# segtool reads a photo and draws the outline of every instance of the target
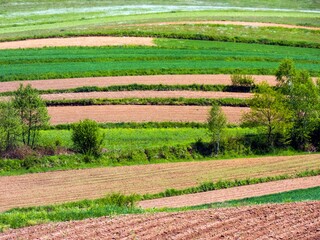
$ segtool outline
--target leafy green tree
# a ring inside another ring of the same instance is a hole
[[[227,122],[225,114],[222,111],[221,107],[220,107],[216,104],[212,106],[208,119],[208,128],[210,132],[212,142],[214,146],[214,151],[216,155],[218,155],[220,150],[220,144],[224,128],[226,127]]]
[[[75,150],[83,154],[90,155],[94,155],[96,156],[100,154],[102,145],[103,143],[104,136],[102,135],[98,125],[97,122],[87,119],[82,121],[81,121],[73,126],[72,131],[72,139]]]
[[[310,136],[319,121],[320,107],[320,103],[319,94],[320,92],[318,83],[314,83],[307,71],[297,71],[292,60],[284,60],[280,65],[276,73],[279,89],[279,91],[286,96],[285,100],[286,100],[288,107],[292,113],[292,117],[291,121],[293,126],[291,129],[291,143],[295,148],[304,149],[310,143]]]
[[[46,106],[44,102],[41,98],[37,90],[31,87],[30,83],[25,87],[21,84],[17,91],[14,92],[13,103],[14,108],[18,111],[18,115],[19,115],[22,126],[22,140],[24,144],[29,146],[34,147],[36,143],[39,131],[43,127],[47,125],[50,119],[48,113]]]
[[[317,86],[310,77],[308,72],[302,71],[297,73],[293,78],[292,83],[288,92],[288,100],[291,111],[294,113],[292,121],[293,121],[293,126],[291,134],[292,144],[297,148],[303,149],[309,144],[310,140],[310,135],[319,122],[320,106],[319,90]]]
[[[296,69],[293,60],[288,59],[284,59],[280,64],[276,72],[276,78],[278,82],[278,86],[283,87],[286,89],[292,84],[292,79],[296,74]]]
[[[2,103],[0,106],[0,150],[2,151],[11,149],[17,146],[19,141],[19,136],[20,138],[22,128],[21,126],[21,122],[17,111],[13,106],[12,102],[5,102],[7,103]]]
[[[290,121],[291,119],[291,112],[287,107],[285,103],[285,96],[273,90],[265,81],[257,86],[257,91],[254,96],[250,101],[250,105],[251,111],[245,114],[242,119],[243,123],[251,125],[261,126],[265,135],[266,133],[267,139],[267,144],[272,147],[274,146],[275,136],[285,136],[288,131],[291,127]]]

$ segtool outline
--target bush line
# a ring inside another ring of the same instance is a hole
[[[180,98],[125,98],[123,99],[81,99],[75,100],[71,99],[71,100],[66,99],[60,100],[49,100],[45,101],[47,106],[79,106],[102,105],[161,105],[182,106],[211,106],[216,103],[221,106],[246,107],[250,106],[247,99],[228,98],[214,99],[200,98],[196,99]]]
[[[104,87],[92,86],[85,86],[76,88],[64,89],[59,89],[37,90],[41,94],[67,93],[97,92],[107,92],[130,91],[204,91],[225,92],[248,92],[253,91],[254,87],[239,86],[227,85],[218,85],[220,84],[214,85],[201,84],[181,85],[168,85],[158,84],[154,85],[134,84],[127,85],[116,85]],[[8,92],[4,92],[0,93],[0,96],[11,96],[15,93],[12,91]]]
[[[140,123],[136,122],[121,122],[117,123],[98,123],[99,127],[105,129],[114,129],[121,128],[140,129],[157,128],[155,129],[164,128],[207,128],[207,123],[189,122],[144,122]],[[52,125],[42,129],[44,130],[68,130],[72,129],[73,123],[68,123],[70,124],[66,124]],[[236,125],[228,124],[228,128],[236,127]]]

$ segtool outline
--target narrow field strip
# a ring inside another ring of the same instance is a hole
[[[45,80],[21,81],[4,82],[0,82],[0,92],[4,92],[13,91],[17,89],[20,84],[31,84],[31,86],[40,90],[61,89],[68,89],[86,86],[91,86],[104,87],[118,85],[143,84],[150,85],[156,85],[160,84],[167,85],[178,85],[176,84],[185,85],[197,84],[216,85],[232,85],[230,75],[217,74],[219,75],[162,75],[140,76],[127,76],[105,77],[80,78]],[[274,76],[254,75],[252,76],[257,84],[263,81],[267,81],[272,86],[276,85],[276,80]]]
[[[286,24],[269,23],[257,22],[252,22],[232,21],[180,21],[176,22],[159,22],[153,23],[139,24],[135,24],[131,26],[147,26],[152,25],[150,26],[157,25],[169,25],[190,24],[206,24],[227,25],[237,25],[241,26],[260,27],[277,27],[295,29],[301,29],[316,30],[320,30],[320,28],[318,27],[302,26]]]
[[[250,93],[221,92],[212,92],[190,91],[119,91],[117,92],[91,92],[71,93],[49,94],[45,94],[41,95],[42,99],[47,100],[59,100],[68,99],[72,100],[83,99],[95,99],[104,98],[114,99],[137,98],[196,98],[218,99],[221,98],[232,98],[249,99],[254,95]]]
[[[199,193],[158,199],[142,201],[138,204],[143,208],[161,208],[166,207],[171,208],[193,206],[226,201],[260,196],[277,193],[294,190],[301,189],[305,189],[320,186],[320,176],[316,176],[314,177],[310,177],[277,181],[273,182],[263,183],[253,185],[243,186],[232,188]]]
[[[17,176],[0,177],[0,190],[1,194],[0,203],[0,211],[8,210],[15,207],[38,206],[87,199],[93,199],[103,197],[106,193],[119,192],[126,194],[135,193],[141,194],[152,193],[157,193],[170,188],[181,189],[198,185],[203,182],[208,181],[217,181],[220,179],[242,179],[259,177],[276,176],[284,174],[292,174],[306,170],[317,169],[320,158],[320,154],[309,155],[255,158],[244,159],[223,160],[196,162],[190,162],[119,167],[50,172]]]
[[[202,106],[167,106],[161,105],[157,106],[141,105],[103,105],[99,106],[95,105],[96,106],[72,106],[48,107],[48,111],[51,118],[50,122],[52,125],[76,122],[86,119],[91,119],[100,122],[206,122],[209,115],[210,107]],[[226,116],[229,123],[240,123],[242,114],[249,111],[249,108],[243,107],[221,107]]]
[[[13,230],[0,234],[0,240],[15,239],[70,239],[169,239],[246,239],[250,240],[259,239],[320,239],[320,233],[319,229],[320,219],[320,202],[303,202],[299,203],[275,204],[235,208],[213,209],[208,210],[167,213],[119,216],[113,218],[105,217],[60,223],[45,224],[36,226]]]
[[[0,42],[0,49],[8,49],[31,48],[56,47],[80,46],[87,47],[112,46],[130,45],[147,46],[156,46],[153,42],[153,38],[141,37],[121,37],[99,36],[95,36],[93,37],[83,37],[61,38],[34,39],[23,40],[21,41],[4,42]]]

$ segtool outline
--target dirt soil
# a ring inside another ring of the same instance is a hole
[[[51,118],[50,122],[52,125],[76,122],[86,119],[91,119],[100,122],[206,122],[209,114],[210,107],[204,106],[166,106],[162,105],[158,106],[156,105],[152,106],[148,105],[95,105],[93,106],[70,106],[48,107],[48,111]],[[241,107],[221,107],[226,116],[229,123],[239,123],[241,119],[242,114],[249,111],[249,108]]]
[[[61,38],[57,38],[35,39],[31,39],[19,41],[4,42],[0,42],[0,49],[8,49],[31,48],[56,47],[79,46],[87,47],[102,46],[108,46],[131,45],[152,46],[156,46],[153,42],[153,38],[141,37],[121,37],[99,36],[95,36],[93,37],[83,37]]]
[[[246,99],[250,98],[254,95],[250,93],[224,92],[192,91],[118,91],[116,92],[92,92],[70,93],[47,94],[43,94],[42,97],[45,100],[52,100],[75,99],[94,99],[105,98],[114,99],[135,98],[205,98],[209,99],[230,98],[235,98]]]
[[[95,86],[102,87],[118,85],[143,84],[148,85],[155,85],[159,84],[168,85],[187,85],[196,84],[219,85],[217,84],[226,85],[231,85],[230,75],[223,75],[221,74],[217,75],[163,75],[141,76],[131,76],[109,77],[76,78],[66,79],[41,80],[25,81],[0,82],[0,92],[14,91],[18,88],[20,84],[31,84],[31,86],[40,90],[57,89],[68,89],[86,86]],[[271,85],[276,85],[276,81],[274,76],[254,75],[255,82],[259,83],[263,81],[267,81]]]
[[[244,239],[248,240],[265,239],[278,239],[295,240],[299,239],[310,240],[316,240],[320,239],[320,202],[305,202],[301,203],[274,204],[236,208],[213,209],[207,210],[182,212],[119,216],[113,218],[107,217],[60,223],[45,224],[21,229],[13,230],[0,234],[0,240],[17,239],[75,239],[79,240],[92,239],[175,239],[185,240],[194,239]]]
[[[227,25],[238,25],[242,26],[261,27],[277,27],[288,28],[303,29],[316,30],[320,30],[320,28],[318,27],[303,26],[284,24],[271,23],[253,22],[248,22],[230,21],[181,21],[177,22],[163,22],[153,23],[139,24],[135,24],[138,25],[142,26],[155,25],[170,25],[189,24],[208,24]]]
[[[61,171],[33,174],[29,174],[18,176],[7,176],[0,177],[0,193],[2,193],[0,199],[0,212],[16,207],[37,206],[87,199],[92,199],[103,197],[106,193],[119,192],[126,194],[135,193],[141,194],[150,193],[157,193],[170,188],[181,189],[198,185],[203,182],[208,181],[216,181],[220,179],[241,179],[291,174],[309,169],[315,169],[319,166],[320,154],[271,157],[225,160],[158,164],[88,169],[80,170]]]
[[[140,206],[144,208],[156,208],[169,207],[173,208],[176,207],[195,206],[199,205],[226,201],[246,198],[260,196],[282,192],[294,190],[299,189],[305,189],[320,186],[320,176],[311,177],[285,180],[278,181],[238,187],[228,189],[224,189],[200,193],[157,199],[144,201],[140,202]]]

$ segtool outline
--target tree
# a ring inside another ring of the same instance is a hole
[[[267,137],[267,144],[272,147],[274,146],[275,137],[276,135],[285,136],[287,131],[291,128],[290,122],[291,118],[291,112],[287,107],[285,103],[285,97],[280,93],[274,90],[265,82],[258,85],[258,89],[254,96],[250,101],[250,105],[251,111],[243,115],[242,120],[244,124],[262,126]]]
[[[220,143],[223,131],[223,130],[226,126],[227,121],[226,118],[225,114],[222,112],[221,108],[217,105],[213,105],[210,111],[209,117],[208,120],[208,128],[210,132],[211,136],[212,143],[214,144],[214,151],[216,155],[218,155],[220,150]]]
[[[283,60],[276,73],[279,89],[279,91],[285,95],[288,106],[292,113],[292,119],[291,119],[293,126],[291,130],[291,140],[292,144],[295,148],[304,149],[309,143],[311,134],[319,120],[320,107],[319,90],[319,85],[314,83],[307,71],[297,71],[292,60]]]
[[[25,87],[21,84],[17,91],[14,92],[13,103],[14,108],[18,111],[18,115],[19,115],[22,126],[22,140],[24,144],[34,148],[34,144],[35,145],[40,128],[41,128],[47,125],[49,121],[49,117],[48,112],[46,106],[44,102],[41,98],[37,90],[32,88],[30,84]]]
[[[20,134],[21,136],[21,124],[17,110],[14,108],[12,102],[5,102],[7,103],[2,103],[0,106],[0,150],[2,151],[11,149],[18,145]]]
[[[73,126],[72,131],[72,139],[75,150],[83,154],[90,155],[94,155],[96,156],[100,154],[103,141],[104,138],[96,122],[92,120],[87,119],[82,121],[81,121]]]
[[[292,78],[296,75],[296,71],[293,60],[288,59],[284,59],[280,64],[276,72],[276,78],[278,82],[278,86],[281,87],[285,87],[285,88],[291,85],[292,83]]]
[[[318,123],[319,119],[320,109],[320,105],[319,90],[317,86],[310,77],[308,72],[304,71],[298,71],[292,79],[292,84],[287,92],[288,92],[288,100],[289,106],[293,114],[293,127],[291,133],[291,138],[293,146],[297,148],[303,149],[309,144],[310,140],[310,135]]]

